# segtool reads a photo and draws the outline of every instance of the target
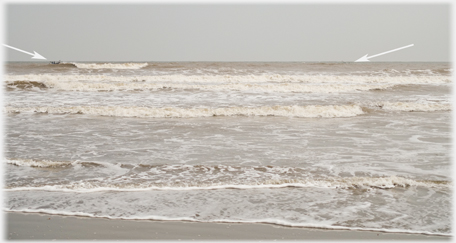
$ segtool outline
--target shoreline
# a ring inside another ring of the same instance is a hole
[[[4,239],[9,240],[395,240],[448,241],[452,240],[452,236],[440,236],[420,234],[396,233],[367,231],[304,228],[286,227],[269,224],[239,223],[216,223],[172,221],[138,220],[125,220],[56,215],[37,213],[4,212],[5,227]]]

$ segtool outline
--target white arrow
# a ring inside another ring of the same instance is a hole
[[[371,56],[368,57],[368,54],[367,54],[364,56],[355,61],[356,62],[366,62],[370,61],[368,59],[379,56],[396,51],[410,47],[414,46],[414,44],[411,44],[409,45],[395,49],[378,54]]]
[[[5,46],[14,50],[15,50],[28,54],[33,56],[32,59],[42,59],[46,60],[47,59],[36,52],[32,53],[16,48],[5,44],[2,44]]]

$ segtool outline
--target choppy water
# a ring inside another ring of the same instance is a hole
[[[9,211],[36,212],[122,219],[186,220],[208,222],[264,222],[290,226],[387,231],[451,235],[452,187],[450,154],[451,86],[451,66],[447,63],[70,63],[55,65],[40,63],[6,63],[4,78],[5,95],[3,113],[6,118],[4,164],[6,173],[4,210]]]

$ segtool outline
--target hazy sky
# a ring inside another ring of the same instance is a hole
[[[63,5],[51,4],[7,4],[5,8],[5,44],[31,52],[36,51],[49,60],[80,61],[353,61],[366,54],[372,55],[411,44],[416,46],[371,59],[371,61],[450,61],[450,5],[446,4],[367,4],[254,4],[250,5],[208,4],[123,4],[67,4]],[[7,56],[6,61],[31,61],[29,55],[8,49],[4,52]]]

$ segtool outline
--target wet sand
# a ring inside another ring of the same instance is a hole
[[[432,236],[416,234],[390,233],[363,231],[339,230],[327,230],[303,228],[294,228],[263,224],[204,223],[168,221],[130,220],[113,220],[96,218],[65,216],[31,213],[4,213],[5,239],[10,240],[177,240],[195,241],[202,240],[318,240],[377,240],[436,241],[450,241],[452,237],[440,236]]]

